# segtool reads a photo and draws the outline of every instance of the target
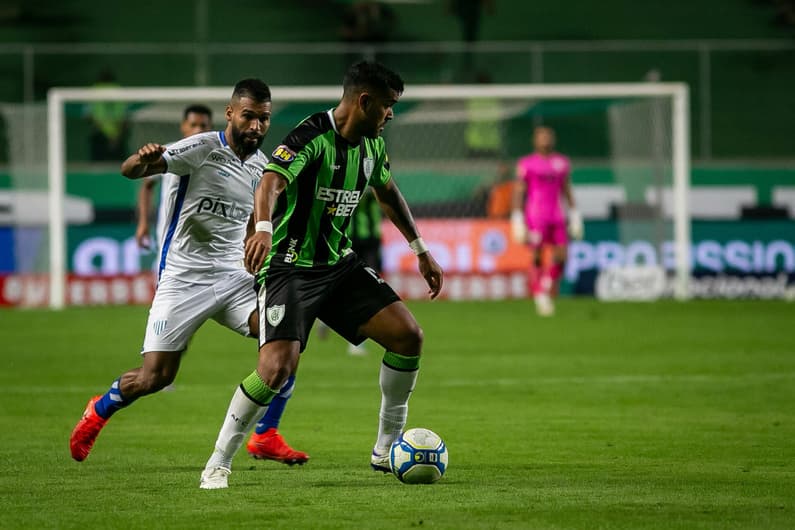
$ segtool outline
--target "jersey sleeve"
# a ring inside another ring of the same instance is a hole
[[[290,183],[294,181],[305,167],[315,159],[316,155],[314,142],[301,142],[297,134],[291,134],[285,139],[283,143],[276,147],[271,156],[270,162],[266,165],[265,170],[277,172],[281,175]]]
[[[162,156],[166,162],[167,166],[167,172],[179,175],[185,175],[189,174],[203,162],[207,154],[208,148],[207,142],[202,138],[193,136],[174,143],[168,146]]]
[[[392,179],[390,164],[388,155],[386,152],[384,143],[382,138],[379,138],[380,141],[378,145],[380,152],[372,175],[369,181],[369,185],[376,187],[384,186]]]

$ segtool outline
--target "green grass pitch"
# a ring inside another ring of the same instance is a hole
[[[606,528],[794,528],[795,517],[795,303],[761,301],[622,304],[570,299],[559,302],[556,318],[538,319],[527,301],[464,303],[439,302],[410,304],[427,335],[418,385],[412,399],[407,427],[427,427],[441,434],[451,451],[448,473],[437,485],[409,486],[369,469],[369,454],[375,436],[379,395],[377,376],[381,354],[373,343],[367,357],[348,357],[341,338],[311,339],[281,429],[290,443],[312,455],[303,468],[252,460],[243,451],[236,457],[228,491],[199,491],[198,480],[234,388],[255,367],[255,343],[209,322],[199,331],[184,359],[175,390],[147,397],[112,418],[85,463],[70,460],[67,437],[89,397],[105,391],[116,375],[137,365],[147,307],[0,312],[0,418],[2,465],[0,476],[0,528],[449,528]]]

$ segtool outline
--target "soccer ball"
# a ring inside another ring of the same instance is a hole
[[[424,428],[414,428],[404,431],[392,445],[390,451],[390,464],[393,472],[400,481],[409,484],[429,484],[438,481],[444,474],[448,465],[448,453],[446,445],[436,433]]]

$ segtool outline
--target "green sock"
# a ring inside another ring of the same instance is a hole
[[[394,369],[402,371],[411,371],[419,369],[420,356],[405,356],[389,351],[385,351],[383,359],[383,363]]]
[[[274,390],[264,383],[257,372],[255,371],[244,379],[241,384],[241,388],[250,399],[262,406],[268,405],[272,399],[278,392],[278,390]]]

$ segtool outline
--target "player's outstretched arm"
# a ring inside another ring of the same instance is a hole
[[[142,147],[121,164],[121,174],[130,179],[138,179],[156,174],[165,172],[167,165],[161,154],[167,149],[160,144],[152,143],[148,143]]]
[[[244,263],[247,270],[252,274],[257,274],[268,255],[272,247],[273,226],[271,221],[271,217],[278,197],[287,186],[287,180],[278,173],[271,171],[265,171],[261,180],[255,191],[254,218],[254,233],[245,241],[245,254]]]
[[[443,284],[443,271],[431,254],[420,237],[407,203],[392,179],[385,186],[373,187],[376,197],[383,211],[410,244],[411,248],[418,257],[419,270],[429,286],[429,294],[432,299],[436,298],[441,291]]]

